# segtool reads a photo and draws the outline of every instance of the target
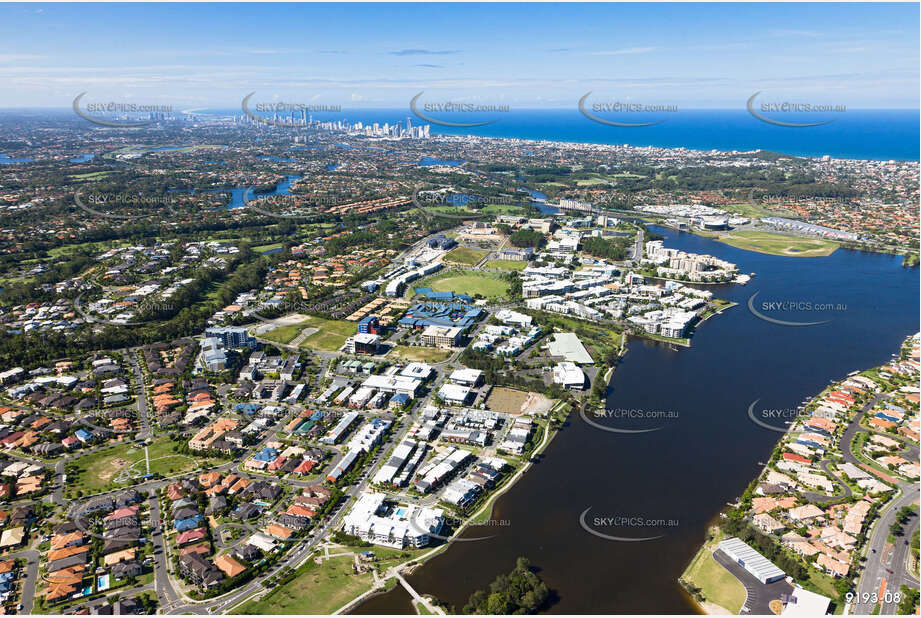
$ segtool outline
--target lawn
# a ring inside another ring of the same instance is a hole
[[[283,243],[279,242],[275,243],[252,247],[252,251],[259,253],[265,253],[267,252],[281,249],[283,247]]]
[[[526,261],[500,260],[491,260],[485,263],[485,268],[489,269],[504,270],[519,271],[525,269],[530,262]]]
[[[748,231],[740,231],[720,236],[716,240],[740,249],[773,255],[793,257],[824,257],[830,255],[840,246],[836,243],[831,241],[764,232]]]
[[[458,294],[463,293],[473,296],[479,294],[487,298],[507,298],[509,283],[495,276],[486,273],[466,272],[460,273],[449,273],[443,276],[430,279],[426,284],[434,291],[450,291]]]
[[[78,470],[74,475],[69,475],[65,490],[69,497],[74,497],[79,490],[86,494],[93,494],[129,485],[132,481],[126,472],[126,478],[119,479],[119,472],[129,469],[141,476],[147,472],[144,448],[133,448],[135,443],[123,443],[77,458],[73,463]],[[173,453],[174,442],[165,436],[156,439],[149,445],[150,473],[166,476],[182,473],[196,468],[200,465],[212,465],[216,460],[212,460]]]
[[[738,204],[728,204],[721,207],[730,212],[737,213],[743,216],[751,218],[759,218],[773,216],[783,217],[793,214],[788,211],[781,209],[772,209],[763,204],[747,203],[740,203]]]
[[[300,570],[293,580],[274,590],[258,601],[246,603],[233,613],[251,615],[292,614],[322,615],[330,614],[351,600],[371,589],[374,577],[368,572],[358,575],[353,572],[353,556],[341,556],[325,560],[322,565],[317,565],[311,558]]]
[[[305,326],[304,322],[298,322],[300,323],[286,325],[278,327],[263,334],[259,337],[278,343],[287,344],[297,336]]]
[[[696,588],[700,588],[706,603],[713,603],[728,610],[732,614],[738,615],[746,599],[746,592],[744,586],[728,571],[716,562],[711,553],[722,539],[721,532],[718,536],[705,544],[694,558],[682,577],[686,581]]]
[[[401,346],[399,345],[394,347],[391,354],[403,360],[433,363],[442,362],[450,356],[451,351],[441,349],[424,347],[408,346]]]
[[[95,172],[72,175],[70,179],[77,180],[98,180],[114,173],[115,172],[109,171],[99,171]]]
[[[477,265],[489,252],[485,250],[481,250],[462,247],[457,247],[445,255],[444,259],[445,261],[469,265]]]
[[[301,347],[322,351],[331,352],[337,351],[345,342],[347,338],[357,333],[357,324],[353,322],[330,320],[314,316],[309,316],[300,324],[305,327],[318,329],[317,332],[312,333],[301,343]]]

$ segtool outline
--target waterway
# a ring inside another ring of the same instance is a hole
[[[657,429],[640,435],[604,432],[573,416],[534,467],[498,501],[492,517],[510,524],[489,528],[494,538],[476,542],[461,542],[416,570],[408,579],[420,593],[429,593],[461,609],[472,591],[486,587],[498,574],[511,571],[518,556],[528,557],[557,596],[548,613],[693,613],[697,609],[676,582],[704,539],[707,526],[729,502],[734,501],[757,474],[781,434],[756,426],[747,417],[748,406],[757,399],[759,408],[793,408],[848,372],[884,363],[898,348],[904,337],[918,331],[919,270],[901,267],[901,257],[845,250],[824,258],[786,258],[739,250],[708,238],[656,227],[668,246],[734,261],[743,273],[758,273],[748,285],[706,286],[718,296],[740,304],[706,321],[694,332],[691,349],[633,339],[609,386],[607,404],[610,417],[591,420],[621,429]],[[778,313],[765,310],[762,302],[797,301],[834,305],[831,310]],[[405,597],[395,591],[368,601],[376,613],[407,613]],[[771,317],[793,321],[831,321],[818,326],[786,327],[757,318],[746,305],[756,291],[755,307]],[[588,533],[579,522],[586,509],[585,524],[598,533],[625,538],[662,537],[640,542],[606,540]],[[626,518],[613,526],[606,518]],[[470,537],[483,534],[481,528],[470,531]]]
[[[224,188],[203,190],[202,193],[208,193],[215,194],[220,193],[229,194],[230,198],[229,202],[225,206],[226,209],[235,209],[244,207],[250,200],[279,195],[291,195],[290,190],[291,184],[299,180],[302,176],[288,175],[283,181],[279,182],[277,186],[270,192],[257,194],[249,188]],[[190,190],[189,193],[194,192]]]

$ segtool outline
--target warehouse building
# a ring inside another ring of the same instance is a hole
[[[786,574],[766,558],[738,538],[734,537],[721,542],[718,547],[732,560],[736,562],[763,584],[768,584],[785,578]]]

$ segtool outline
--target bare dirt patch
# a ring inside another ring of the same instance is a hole
[[[130,462],[122,458],[115,458],[109,462],[104,468],[97,473],[98,478],[102,481],[107,483],[109,481],[114,477],[116,473],[128,466]]]

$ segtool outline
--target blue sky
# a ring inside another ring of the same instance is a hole
[[[424,89],[426,100],[508,105],[519,108],[571,108],[583,94],[649,104],[672,104],[687,108],[734,108],[760,89],[775,99],[842,105],[852,108],[919,108],[919,8],[918,4],[689,4],[153,4],[0,4],[0,107],[67,107],[81,91],[93,100],[169,104],[179,109],[238,107],[243,96],[256,90],[258,100],[340,105],[344,108],[405,108],[410,98]]]

